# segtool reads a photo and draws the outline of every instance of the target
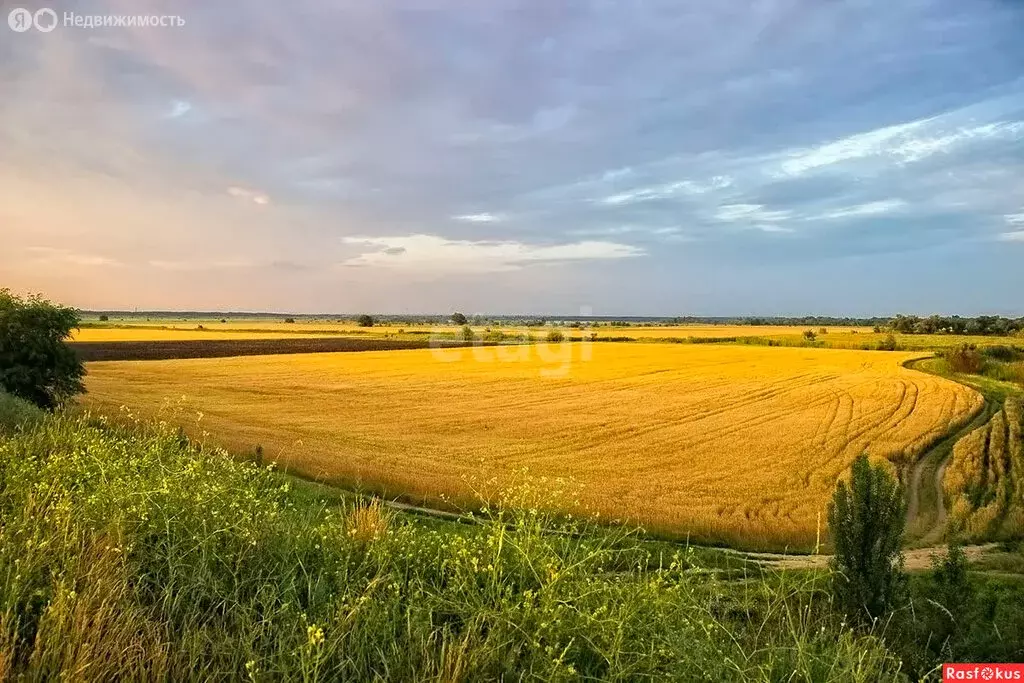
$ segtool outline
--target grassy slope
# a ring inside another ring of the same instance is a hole
[[[228,459],[222,452],[184,444],[169,430],[146,427],[116,428],[65,417],[51,418],[0,443],[0,679],[17,674],[39,681],[74,672],[79,679],[264,680],[493,680],[497,678],[575,679],[791,680],[876,680],[893,679],[898,664],[876,639],[854,635],[831,615],[813,577],[752,575],[736,583],[694,553],[643,542],[628,534],[547,517],[533,508],[499,513],[499,521],[470,527],[420,521],[353,504],[319,488],[295,488],[279,474]],[[540,491],[526,488],[515,493],[520,504],[535,505]]]

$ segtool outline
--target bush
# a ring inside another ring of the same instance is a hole
[[[465,315],[459,312],[452,313],[451,320],[455,325],[467,325],[467,319]]]
[[[1024,359],[1024,349],[1014,346],[994,345],[983,347],[980,351],[982,355],[988,358],[1002,362],[1012,362]]]
[[[284,322],[288,324],[292,324],[296,323],[296,319],[292,317],[287,317],[289,318],[285,318]]]
[[[901,547],[906,515],[906,505],[901,485],[883,465],[872,466],[866,454],[861,454],[853,463],[849,482],[840,480],[828,509],[828,522],[835,549],[830,564],[833,593],[836,602],[852,621],[869,626],[888,615],[903,601],[905,594],[905,580]]]
[[[36,406],[29,402],[0,391],[0,433],[10,433],[21,427],[26,426],[41,418],[44,413]]]
[[[877,350],[888,351],[894,351],[898,350],[898,344],[895,335],[890,332],[885,338],[878,343]]]
[[[80,321],[76,310],[57,305],[37,295],[22,299],[6,289],[0,289],[0,389],[47,409],[57,406],[86,389],[81,381],[86,371],[75,353],[65,342]]]
[[[357,317],[357,322],[358,326],[363,327],[373,327],[375,323],[374,318],[367,314],[363,314]]]
[[[803,332],[803,338],[808,341],[815,341],[817,334],[812,330],[808,329]]]
[[[943,355],[949,367],[953,372],[965,374],[980,374],[984,368],[985,364],[985,360],[983,355],[979,353],[974,345],[963,344],[944,352]]]
[[[469,342],[473,341],[475,338],[472,328],[465,324],[461,329],[460,333],[463,340]]]
[[[110,321],[109,320],[109,316],[105,314],[103,314],[99,316],[99,321],[104,322]]]
[[[559,330],[555,329],[548,332],[546,336],[546,341],[550,343],[560,343],[564,341],[564,334]]]

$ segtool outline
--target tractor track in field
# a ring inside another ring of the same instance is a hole
[[[982,395],[984,401],[981,407],[966,423],[943,436],[930,447],[909,467],[904,469],[904,481],[907,488],[906,536],[908,546],[916,548],[933,546],[941,542],[945,534],[947,515],[943,482],[944,473],[950,461],[955,444],[965,435],[987,423],[995,413],[1002,409],[1002,401],[998,398],[988,394],[971,385],[958,382]],[[915,367],[923,359],[916,359],[906,363],[906,368],[937,376]],[[926,492],[934,504],[926,507],[923,502]]]

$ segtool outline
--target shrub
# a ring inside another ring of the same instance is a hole
[[[284,322],[288,324],[294,324],[296,321],[296,319],[292,317],[287,317],[289,318],[285,318]]]
[[[475,337],[474,333],[471,327],[465,324],[461,329],[460,333],[463,340],[469,342],[474,341]]]
[[[555,329],[549,331],[546,336],[546,341],[550,343],[560,343],[564,341],[564,334],[559,330]]]
[[[78,324],[79,318],[76,310],[55,304],[37,295],[22,299],[6,289],[0,289],[0,389],[44,408],[51,408],[61,404],[74,395],[86,391],[81,380],[85,373],[84,367],[73,350],[64,343]]]
[[[943,355],[949,367],[953,372],[965,374],[980,374],[984,368],[985,360],[981,353],[979,353],[974,345],[963,344],[951,349],[945,351]]]
[[[890,351],[894,351],[898,350],[898,345],[897,340],[894,334],[890,333],[878,343],[877,350]]]
[[[109,320],[109,316],[105,314],[103,314],[99,316],[99,321],[104,322],[110,321]]]
[[[452,313],[451,320],[455,325],[467,325],[467,319],[465,315],[459,312]]]
[[[810,341],[815,341],[817,334],[812,330],[808,329],[803,332],[803,336],[805,340]]]
[[[32,403],[0,391],[0,434],[12,432],[37,420],[43,415],[42,411]]]
[[[363,314],[357,317],[357,322],[358,326],[363,327],[373,327],[375,323],[374,318],[367,314]]]
[[[1024,359],[1024,349],[1014,346],[994,345],[983,347],[980,351],[982,355],[988,358],[1002,362],[1012,362]]]
[[[876,620],[886,617],[904,599],[905,581],[901,543],[905,525],[906,507],[902,486],[883,465],[872,466],[866,454],[861,454],[853,463],[849,482],[839,480],[828,509],[828,522],[835,549],[830,564],[833,594],[836,602],[852,621],[869,626]]]

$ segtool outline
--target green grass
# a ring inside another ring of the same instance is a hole
[[[524,507],[493,510],[476,525],[453,524],[394,513],[314,485],[299,484],[266,468],[231,460],[221,451],[186,442],[170,426],[118,425],[58,414],[0,440],[0,679],[153,680],[837,680],[896,680],[900,663],[877,638],[853,634],[831,610],[819,576],[796,573],[723,577],[722,567],[706,565],[707,552],[650,542],[624,530],[600,528],[585,520],[555,519],[541,512],[537,490],[526,486],[513,495]]]
[[[28,427],[43,417],[44,412],[33,404],[22,399],[10,395],[0,390],[0,435],[13,432],[19,429]]]

